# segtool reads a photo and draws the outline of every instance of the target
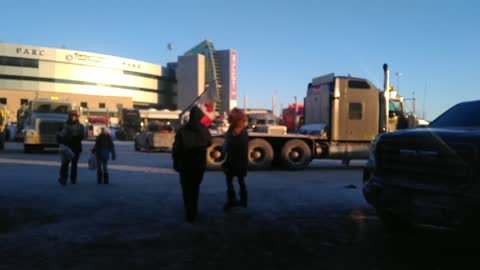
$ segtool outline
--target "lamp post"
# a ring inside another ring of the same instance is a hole
[[[396,72],[395,74],[397,77],[397,92],[399,92],[400,80],[400,76],[404,75],[403,74],[399,72]]]

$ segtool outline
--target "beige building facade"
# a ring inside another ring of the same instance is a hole
[[[161,103],[172,108],[172,89],[159,89],[161,85],[169,84],[171,80],[162,80],[162,66],[135,60],[100,54],[62,49],[58,49],[14,44],[0,43],[0,102],[8,107],[10,121],[15,121],[17,111],[23,102],[27,102],[37,97],[44,98],[55,97],[72,100],[77,107],[116,109],[120,106],[127,108],[137,107],[139,108],[158,107]],[[162,100],[166,90],[171,92],[166,94],[171,100]]]

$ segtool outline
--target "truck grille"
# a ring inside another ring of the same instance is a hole
[[[464,144],[423,144],[380,142],[377,146],[376,159],[379,172],[382,176],[396,183],[420,183],[430,185],[441,185],[453,188],[470,184],[475,172],[477,156],[476,150],[472,145]]]
[[[54,135],[62,129],[64,124],[63,122],[46,122],[42,121],[39,125],[39,131],[40,135]]]

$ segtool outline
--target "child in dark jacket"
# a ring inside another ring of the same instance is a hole
[[[108,162],[110,153],[112,157],[112,161],[116,159],[116,155],[114,146],[112,138],[110,132],[107,128],[103,128],[101,133],[96,139],[94,147],[91,152],[96,155],[97,163],[97,184],[107,184],[109,183]]]

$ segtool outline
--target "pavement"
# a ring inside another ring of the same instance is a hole
[[[315,161],[305,171],[288,171],[278,170],[250,172],[246,180],[249,193],[249,205],[247,209],[236,209],[227,214],[221,210],[225,200],[225,182],[222,172],[207,172],[201,186],[199,218],[193,225],[184,222],[184,215],[178,176],[171,168],[172,164],[169,153],[154,153],[134,152],[132,142],[117,142],[117,160],[109,164],[111,179],[109,185],[97,185],[95,172],[87,169],[87,162],[93,142],[84,142],[84,152],[81,157],[77,184],[63,187],[58,184],[59,156],[55,149],[40,153],[23,154],[22,144],[9,142],[0,154],[0,269],[228,269],[460,269],[468,263],[475,262],[475,250],[470,248],[465,240],[452,233],[439,230],[419,230],[401,239],[393,237],[385,231],[374,210],[365,201],[361,193],[361,184],[363,161],[353,161],[350,167],[346,167],[336,160]]]

